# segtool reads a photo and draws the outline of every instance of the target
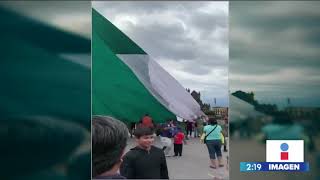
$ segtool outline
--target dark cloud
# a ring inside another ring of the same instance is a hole
[[[191,22],[194,26],[195,27],[201,31],[203,31],[200,33],[208,34],[213,31],[214,31],[218,28],[228,28],[228,16],[227,12],[221,11],[223,10],[219,10],[213,13],[203,12],[195,12],[194,16],[191,17]]]
[[[289,95],[302,99],[301,95],[306,98],[298,105],[307,105],[308,100],[313,102],[311,94],[319,97],[320,93],[317,93],[320,86],[320,78],[316,78],[320,75],[320,63],[319,59],[320,55],[319,49],[320,45],[320,10],[319,12],[320,2],[292,2],[288,3],[278,2],[230,2],[230,88],[234,90],[241,89],[253,90],[263,95],[257,98],[264,99]]]
[[[152,54],[155,58],[160,57],[165,58],[169,58],[177,60],[188,60],[193,59],[197,56],[195,51],[186,51],[186,49],[192,49],[194,44],[197,43],[193,39],[185,37],[185,32],[182,26],[178,24],[163,24],[155,23],[147,26],[142,24],[138,25],[131,30],[132,38],[142,47],[150,54]],[[158,50],[161,49],[161,51]]]
[[[49,17],[55,16],[61,14],[77,14],[80,12],[84,12],[91,11],[91,2],[81,1],[2,1],[0,4],[4,6],[9,7],[13,9],[18,10],[23,13],[32,14],[36,14]]]
[[[88,37],[92,36],[91,35],[91,1],[1,1],[0,5],[11,9],[19,13],[51,25]]]
[[[110,12],[117,12],[117,14],[122,13],[126,13],[134,15],[139,14],[163,13],[165,11],[174,11],[181,10],[185,11],[193,9],[197,9],[204,6],[207,2],[192,2],[184,3],[169,1],[165,2],[157,1],[150,2],[146,1],[129,1],[121,2],[111,1],[107,2],[99,1],[94,1],[93,4],[94,8],[100,9],[105,11],[105,12],[109,11]]]

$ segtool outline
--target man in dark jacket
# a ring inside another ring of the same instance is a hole
[[[150,128],[144,127],[138,127],[135,132],[135,137],[137,142],[137,146],[133,148],[124,156],[122,166],[121,164],[120,171],[121,175],[129,179],[169,179],[167,165],[166,161],[165,156],[162,150],[152,145],[154,141],[153,132]]]

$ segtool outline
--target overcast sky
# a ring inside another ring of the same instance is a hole
[[[229,71],[230,85],[231,93],[236,90],[253,91],[256,93],[256,97],[263,102],[272,103],[276,103],[281,106],[286,105],[286,98],[291,98],[292,105],[299,106],[320,106],[320,6],[320,2],[299,2],[295,1],[291,2],[238,2],[232,1],[230,4],[230,66]]]
[[[186,88],[194,90],[200,91],[203,101],[214,105],[214,98],[217,98],[217,106],[228,106],[228,52],[228,2],[124,2],[108,2],[98,1],[93,3],[93,7],[133,40],[141,47]]]
[[[217,98],[217,105],[227,106],[228,102],[228,10],[228,2],[117,2],[101,2],[94,2],[93,6],[133,40],[141,47],[185,87],[199,91],[201,91],[203,100],[213,104],[214,98]],[[44,22],[84,36],[90,38],[91,34],[91,10],[90,2],[78,1],[79,2],[57,1],[44,2],[38,1],[14,1],[1,3],[20,12],[21,13]]]
[[[21,14],[41,21],[48,24],[53,25],[59,28],[78,34],[87,38],[91,38],[91,2],[87,1],[1,1],[0,4],[11,9],[16,11]]]
[[[320,106],[320,100],[320,57],[320,19],[319,2],[299,2],[295,1],[289,2],[242,2],[230,1],[230,18],[228,23],[228,2],[222,2],[122,2],[103,2],[93,3],[97,10],[106,16],[157,61],[185,87],[201,91],[206,102],[212,102],[214,97],[218,98],[217,104],[227,104],[228,72],[231,92],[237,90],[254,91],[258,99],[264,102],[275,103],[285,105],[285,99],[290,96],[292,104],[310,106]],[[10,6],[29,16],[90,38],[91,32],[91,17],[90,2],[71,2],[53,1],[49,2],[33,1],[10,1],[5,3]],[[228,32],[230,26],[230,61],[228,61]]]

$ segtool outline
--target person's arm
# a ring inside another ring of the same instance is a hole
[[[225,127],[223,128],[222,128],[221,132],[225,138],[227,136],[226,127]]]
[[[127,155],[124,156],[123,161],[120,167],[120,174],[128,179],[134,179],[135,177],[135,173],[133,161],[133,157],[127,154]]]
[[[165,156],[163,150],[161,153],[161,157],[160,172],[160,178],[163,179],[169,179],[168,170]]]

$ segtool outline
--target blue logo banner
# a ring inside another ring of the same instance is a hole
[[[240,172],[249,172],[268,171],[284,171],[305,172],[309,171],[309,163],[307,162],[240,162]]]

